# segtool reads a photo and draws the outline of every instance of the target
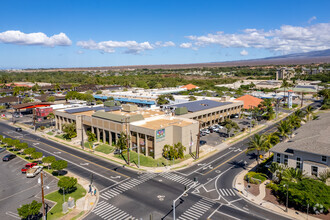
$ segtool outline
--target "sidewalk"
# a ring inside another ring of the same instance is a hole
[[[244,185],[244,177],[247,173],[255,168],[258,162],[254,162],[248,166],[246,170],[244,170],[236,176],[233,183],[233,187],[237,189],[239,193],[237,194],[246,200],[250,202],[254,203],[272,212],[275,212],[286,217],[294,219],[305,220],[307,219],[307,214],[289,208],[287,213],[286,211],[285,213],[285,206],[278,205],[267,201],[263,200],[265,198],[266,194],[266,185],[269,180],[268,180],[263,183],[259,185],[259,189],[260,193],[256,196],[251,193],[249,193],[246,189]],[[310,215],[309,214],[308,219],[313,220],[319,220],[319,218],[316,218]]]
[[[99,198],[99,193],[97,188],[97,191],[96,196],[92,195],[88,193],[89,189],[89,186],[90,182],[72,173],[69,173],[65,176],[70,176],[74,177],[78,179],[78,183],[84,187],[87,193],[86,193],[85,197],[81,198],[76,201],[76,205],[75,208],[66,215],[61,218],[61,220],[64,220],[71,219],[80,215],[77,219],[82,219],[88,215],[94,208],[98,202]],[[80,213],[84,212],[83,213],[83,214]],[[93,188],[95,187],[94,185]]]

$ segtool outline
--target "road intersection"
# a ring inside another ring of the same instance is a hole
[[[244,139],[192,166],[179,171],[156,173],[151,173],[134,170],[88,153],[27,132],[15,132],[13,127],[4,122],[0,122],[0,134],[7,137],[16,138],[27,143],[35,148],[46,156],[54,156],[58,159],[68,160],[68,170],[86,179],[93,179],[93,184],[99,189],[100,199],[95,209],[85,219],[151,219],[173,219],[172,202],[188,187],[193,186],[191,190],[176,203],[176,219],[274,219],[279,220],[288,218],[255,205],[239,196],[233,184],[235,176],[256,160],[254,155],[245,153],[247,147],[248,139]],[[265,133],[272,132],[276,129],[276,125],[271,125],[257,133]]]

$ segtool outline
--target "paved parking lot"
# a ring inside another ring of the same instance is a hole
[[[8,162],[3,162],[2,159],[9,152],[5,151],[5,152],[0,153],[0,177],[1,175],[0,182],[1,191],[0,194],[0,207],[1,219],[4,220],[20,219],[17,213],[17,208],[24,204],[30,203],[34,200],[41,202],[41,187],[38,183],[39,176],[32,178],[27,178],[26,175],[21,173],[21,169],[27,162],[21,158],[17,157]],[[53,191],[58,189],[57,184],[57,179],[45,172],[46,175],[44,179],[45,195]],[[51,208],[54,204],[47,202]]]

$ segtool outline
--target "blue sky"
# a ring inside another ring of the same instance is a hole
[[[107,66],[128,65],[188,63],[210,62],[249,59],[299,52],[326,49],[330,48],[330,18],[328,10],[330,6],[330,1],[313,0],[309,1],[298,0],[272,1],[243,0],[219,1],[192,1],[169,0],[137,1],[85,0],[25,1],[12,1],[0,1],[0,68],[33,68]]]

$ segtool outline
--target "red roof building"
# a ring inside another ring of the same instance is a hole
[[[187,84],[187,85],[180,87],[182,88],[186,88],[187,90],[198,89],[199,87],[192,84]]]
[[[244,103],[244,107],[242,108],[246,109],[250,109],[255,107],[259,107],[258,106],[263,100],[250,95],[245,95],[236,99],[236,100],[243,101]]]

